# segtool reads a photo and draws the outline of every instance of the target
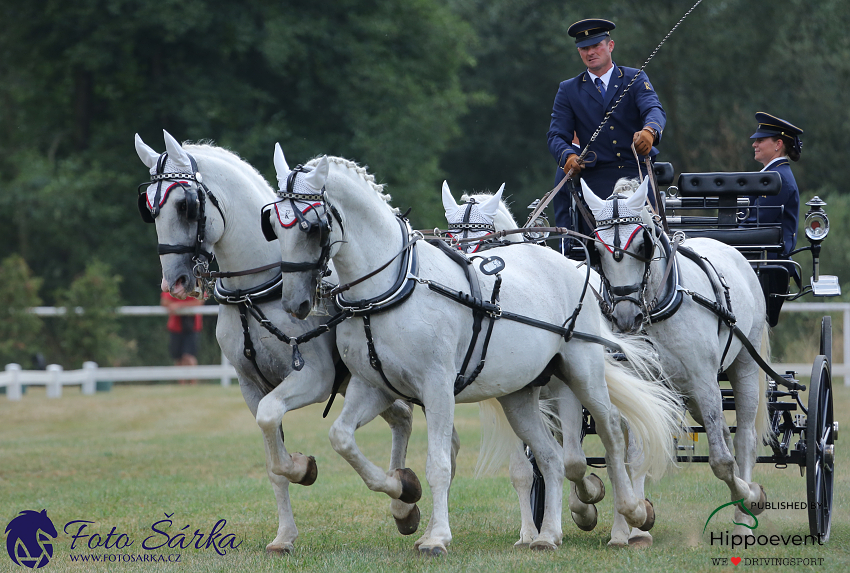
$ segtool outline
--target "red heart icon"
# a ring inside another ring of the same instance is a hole
[[[733,557],[729,560],[736,566],[741,562],[741,558],[739,557]]]

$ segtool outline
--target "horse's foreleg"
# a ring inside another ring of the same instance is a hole
[[[354,438],[355,430],[373,419],[391,405],[394,400],[381,391],[371,386],[353,375],[347,389],[345,399],[341,413],[330,429],[329,438],[332,446],[356,471],[370,490],[385,493],[394,499],[399,499],[406,503],[415,503],[421,495],[421,489],[418,480],[411,470],[399,469],[386,472],[366,458],[359,449]]]
[[[546,483],[544,518],[539,532],[535,540],[530,543],[531,549],[556,549],[561,543],[563,534],[561,526],[562,496],[564,473],[563,456],[550,430],[544,425],[538,402],[539,389],[526,388],[499,398],[507,418],[517,436],[531,447]]]
[[[303,370],[291,372],[274,390],[260,400],[256,410],[256,421],[262,431],[269,464],[269,471],[287,478],[290,482],[303,485],[313,485],[317,476],[317,466],[314,458],[300,453],[289,454],[285,446],[282,425],[282,419],[286,412],[326,400],[330,393],[334,377],[334,366],[316,360],[307,363]]]
[[[413,545],[421,554],[430,556],[445,555],[452,538],[449,522],[448,505],[448,496],[452,478],[452,458],[457,442],[453,423],[455,403],[451,390],[442,393],[441,389],[452,387],[435,381],[433,384],[423,383],[421,387],[432,391],[422,398],[428,425],[428,451],[426,465],[426,477],[432,493],[432,514],[425,534]]]

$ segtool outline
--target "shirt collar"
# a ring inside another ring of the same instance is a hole
[[[593,82],[595,83],[596,78],[600,78],[602,81],[607,91],[611,76],[615,67],[613,63],[611,68],[601,76],[597,76],[588,70],[587,71]]]
[[[763,172],[767,170],[775,164],[780,161],[789,159],[788,156],[781,156],[774,159],[763,168],[760,172]]]

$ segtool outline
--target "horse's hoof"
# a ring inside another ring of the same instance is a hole
[[[529,548],[530,543],[521,539],[514,543],[513,547],[517,549],[525,549]]]
[[[576,525],[583,531],[590,531],[594,530],[597,524],[598,518],[598,512],[595,505],[588,505],[593,511],[592,520],[584,521],[580,515],[574,512],[571,512],[571,516]]]
[[[285,543],[279,544],[271,543],[266,546],[266,552],[271,555],[287,555],[291,554],[294,550],[294,545],[291,543]]]
[[[652,547],[653,543],[653,539],[651,535],[647,533],[639,535],[635,534],[631,536],[628,541],[628,547],[631,549],[640,549]]]
[[[595,496],[590,499],[584,500],[583,498],[581,501],[587,504],[595,504],[600,502],[604,499],[605,495],[605,487],[604,483],[598,475],[591,473],[588,477],[589,481],[595,480],[598,484],[599,493]]]
[[[611,549],[624,549],[629,547],[629,542],[617,539],[618,540],[612,539],[607,543],[607,547]]]
[[[557,550],[557,546],[547,541],[538,539],[534,541],[529,545],[530,549],[534,550],[543,551],[552,551]]]
[[[402,493],[398,499],[404,503],[413,504],[419,501],[422,494],[422,490],[420,482],[414,472],[408,468],[395,469],[396,477],[400,480],[402,487]]]
[[[438,545],[426,547],[420,546],[418,549],[420,556],[427,557],[442,557],[447,555],[447,549],[443,545],[439,544]]]
[[[755,516],[759,515],[764,512],[766,505],[766,493],[763,486],[759,483],[760,493],[759,501],[755,504],[749,504],[749,509],[751,513]]]
[[[649,531],[654,526],[655,520],[655,515],[654,508],[652,502],[647,499],[643,500],[646,511],[646,519],[644,523],[639,527],[640,530],[645,531]]]
[[[402,519],[394,518],[399,533],[406,536],[415,533],[418,529],[420,521],[420,511],[418,506],[414,505],[408,516]]]
[[[295,483],[305,486],[309,486],[316,482],[318,471],[316,462],[314,456],[307,456],[307,469],[304,477],[299,481]]]

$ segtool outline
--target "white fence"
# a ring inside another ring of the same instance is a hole
[[[8,364],[0,374],[0,388],[5,388],[7,400],[21,400],[24,386],[45,386],[47,397],[56,398],[61,397],[64,386],[80,386],[83,394],[94,394],[98,382],[133,382],[171,380],[219,379],[222,386],[229,386],[236,375],[235,370],[222,353],[221,364],[195,366],[117,367],[99,367],[95,362],[86,362],[82,369],[65,371],[60,365],[48,365],[46,370],[22,370],[18,364]],[[843,315],[841,330],[843,337],[842,364],[832,364],[832,376],[843,376],[845,386],[850,386],[850,372],[847,361],[850,356],[850,303],[788,303],[783,306],[782,312],[804,312],[821,313],[841,311]],[[117,311],[122,316],[165,316],[169,313],[164,307],[156,306],[119,307]],[[811,363],[772,364],[777,371],[795,370],[800,376],[806,377],[810,374]],[[218,307],[214,305],[181,308],[177,314],[194,314],[217,315]],[[35,307],[32,312],[41,316],[62,316],[68,311],[64,308],[44,307]],[[84,312],[78,308],[74,312]]]

